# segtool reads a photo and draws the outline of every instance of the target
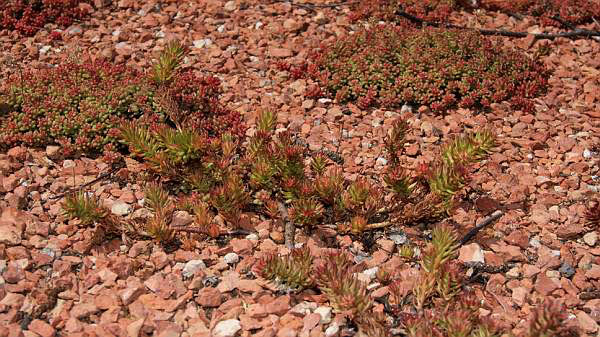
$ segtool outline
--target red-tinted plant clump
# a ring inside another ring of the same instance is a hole
[[[6,81],[0,89],[0,140],[5,147],[20,144],[32,146],[43,146],[51,144],[60,144],[65,155],[115,153],[120,145],[120,128],[129,121],[152,127],[165,122],[193,129],[211,139],[220,139],[224,131],[238,138],[246,133],[240,114],[224,108],[218,101],[221,90],[219,79],[209,76],[199,76],[190,71],[177,71],[173,68],[163,73],[165,77],[159,79],[156,74],[161,68],[147,75],[130,68],[103,61],[85,60],[81,62],[69,61],[53,68],[18,72]],[[182,48],[177,44],[168,45],[167,50]]]
[[[80,19],[87,15],[86,11],[80,8],[79,4],[88,1],[74,0],[6,0],[0,3],[0,29],[4,29],[15,30],[24,35],[32,36],[47,23],[55,23],[64,27],[71,25],[75,21]]]
[[[452,107],[487,107],[493,102],[509,101],[516,107],[529,111],[533,109],[531,99],[543,93],[546,88],[549,73],[540,61],[513,50],[506,50],[477,33],[473,32],[432,29],[414,29],[381,24],[375,27],[367,28],[342,38],[334,45],[321,48],[312,58],[313,63],[306,68],[306,74],[318,82],[321,89],[312,93],[329,95],[341,102],[356,101],[362,109],[372,106],[395,107],[406,103],[429,106],[434,112],[441,112]]]
[[[44,146],[50,144],[58,144],[62,145],[66,155],[78,152],[88,152],[101,151],[105,145],[116,142],[120,125],[126,120],[138,118],[151,110],[151,91],[139,73],[123,66],[118,66],[101,61],[83,63],[67,62],[56,67],[37,71],[26,71],[10,79],[2,91],[1,98],[10,108],[4,115],[0,115],[0,140],[7,146],[22,144],[33,146]]]

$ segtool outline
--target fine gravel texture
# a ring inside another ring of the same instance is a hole
[[[224,91],[220,101],[242,114],[250,126],[262,110],[277,111],[278,127],[298,132],[312,150],[326,149],[342,155],[344,173],[350,179],[380,173],[386,163],[383,140],[395,119],[401,116],[410,122],[406,147],[409,164],[415,167],[423,160],[432,160],[437,145],[465,131],[485,127],[496,132],[498,148],[470,176],[464,201],[446,221],[458,224],[462,235],[497,209],[504,213],[461,247],[459,259],[466,263],[480,262],[486,266],[483,279],[472,286],[485,305],[480,314],[518,333],[524,330],[534,308],[545,296],[560,299],[567,307],[570,323],[579,326],[585,335],[596,336],[600,327],[600,245],[597,228],[588,227],[584,216],[588,200],[600,192],[600,43],[591,39],[541,41],[501,38],[502,43],[532,55],[540,44],[548,44],[550,52],[542,61],[553,70],[547,94],[535,100],[535,113],[515,112],[508,103],[493,104],[489,110],[454,109],[436,116],[426,107],[404,107],[395,111],[378,109],[364,110],[328,99],[308,99],[304,95],[312,80],[295,80],[275,66],[277,60],[297,64],[305,60],[310,49],[357,28],[359,24],[348,22],[349,6],[325,7],[294,6],[288,2],[256,0],[198,0],[161,2],[157,0],[95,0],[89,9],[92,15],[62,31],[60,40],[52,39],[49,33],[57,29],[51,23],[32,37],[23,37],[14,32],[0,31],[0,76],[21,68],[43,68],[84,53],[148,71],[167,40],[178,39],[191,49],[183,66],[221,79]],[[0,155],[0,336],[317,336],[352,335],[345,319],[332,310],[327,298],[313,291],[284,294],[270,283],[250,273],[255,262],[267,253],[287,253],[282,226],[270,220],[252,218],[256,232],[197,242],[194,249],[164,247],[156,242],[118,236],[88,250],[93,230],[63,216],[60,198],[54,198],[69,189],[93,180],[111,168],[100,159],[62,158],[58,147],[39,149],[15,147]],[[298,231],[295,241],[308,246],[317,255],[329,247],[326,241],[364,258],[365,279],[372,283],[373,296],[384,296],[389,290],[369,277],[373,267],[396,268],[402,263],[395,250],[401,235],[379,232],[369,243],[323,228],[325,240]],[[128,158],[125,169],[88,186],[112,212],[128,219],[147,218],[142,184],[134,179],[142,164]],[[472,26],[534,32],[557,30],[538,26],[529,18],[518,19],[499,13],[480,12],[455,14],[451,22]],[[411,241],[424,237],[419,228],[402,228]],[[383,304],[377,302],[373,310],[383,312]],[[587,29],[600,29],[592,23]]]

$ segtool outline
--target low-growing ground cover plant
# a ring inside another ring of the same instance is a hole
[[[147,194],[148,206],[155,214],[152,221],[141,230],[159,241],[174,241],[177,232],[197,233],[214,237],[226,229],[217,227],[214,220],[217,214],[234,228],[244,226],[243,212],[250,210],[309,231],[322,224],[336,225],[339,231],[359,235],[367,230],[385,227],[391,224],[412,225],[429,222],[442,216],[451,210],[455,194],[462,189],[471,163],[484,158],[494,147],[494,136],[485,130],[457,137],[439,150],[439,160],[430,162],[425,169],[413,172],[404,167],[402,155],[408,123],[400,119],[393,125],[385,142],[390,165],[381,177],[373,179],[360,178],[352,182],[345,178],[340,167],[336,167],[323,153],[311,154],[290,131],[276,132],[276,114],[268,112],[260,113],[253,135],[244,140],[239,134],[211,132],[194,128],[167,113],[164,122],[155,121],[151,123],[127,122],[119,130],[119,136],[129,148],[132,156],[142,159],[149,174]],[[93,210],[93,200],[83,196],[73,196],[68,198],[65,208],[70,216],[80,218],[87,223],[100,222],[110,212]],[[189,211],[197,218],[193,225],[184,228],[170,228],[170,221],[177,209]],[[175,202],[171,201],[167,190],[173,192],[193,193]],[[124,225],[113,225],[112,228],[131,228]]]
[[[406,266],[419,267],[415,280],[408,279],[399,272],[402,268],[388,272],[381,267],[377,273],[378,280],[388,287],[389,293],[383,301],[387,304],[384,310],[394,319],[386,319],[384,315],[373,312],[375,301],[365,283],[359,280],[357,273],[361,271],[348,254],[340,251],[326,254],[318,258],[312,256],[308,248],[293,249],[289,255],[267,254],[254,267],[255,273],[282,288],[297,292],[307,289],[317,289],[325,295],[334,309],[352,321],[357,327],[359,336],[391,336],[394,328],[396,333],[412,337],[449,336],[468,336],[489,337],[502,335],[502,331],[488,318],[481,318],[479,309],[485,306],[474,296],[460,264],[456,259],[459,245],[455,231],[446,225],[433,228],[431,241],[426,247],[418,261],[406,261]],[[578,330],[565,324],[567,316],[558,302],[543,302],[534,310],[528,329],[522,336],[534,337],[541,336],[578,336]]]
[[[65,155],[83,155],[112,154],[120,148],[119,128],[129,121],[149,126],[165,122],[197,129],[212,137],[218,137],[225,130],[239,136],[245,132],[240,115],[221,106],[218,100],[221,91],[219,79],[209,76],[199,76],[190,71],[181,71],[177,68],[170,69],[168,58],[179,58],[185,52],[182,46],[174,42],[166,46],[164,54],[153,71],[146,74],[122,65],[115,65],[102,59],[94,61],[85,58],[81,61],[69,60],[55,67],[41,70],[18,71],[2,85],[0,92],[0,139],[4,147],[20,144],[31,146],[43,146],[51,144],[60,144]]]
[[[239,225],[242,212],[250,209],[278,219],[287,218],[297,226],[309,230],[323,223],[337,224],[339,230],[359,234],[373,227],[383,217],[399,224],[415,224],[422,220],[434,218],[450,208],[454,194],[462,188],[469,163],[483,158],[494,147],[494,138],[489,132],[483,131],[457,138],[440,151],[440,160],[430,163],[430,169],[420,178],[403,167],[398,144],[402,144],[407,124],[401,121],[395,124],[386,142],[391,165],[382,179],[388,189],[382,189],[377,181],[362,178],[352,181],[346,179],[339,168],[333,166],[323,154],[310,155],[305,148],[295,142],[295,136],[288,132],[275,133],[275,114],[265,112],[260,115],[255,133],[244,142],[226,133],[220,138],[210,138],[198,132],[161,125],[153,128],[131,123],[122,128],[122,135],[131,152],[146,162],[154,177],[164,183],[180,185],[186,190],[195,191],[197,200],[207,203],[214,214],[219,214],[234,227]],[[386,195],[391,194],[391,202],[385,202]]]
[[[78,5],[81,3],[87,3],[90,1],[82,0],[3,0],[0,4],[0,29],[15,30],[26,36],[32,36],[47,23],[55,23],[62,27],[66,27],[89,14]]]
[[[350,20],[361,20],[373,18],[393,22],[401,22],[408,25],[408,21],[397,13],[401,11],[430,22],[446,22],[452,12],[479,8],[496,11],[496,10],[511,14],[520,14],[531,15],[539,18],[542,24],[547,25],[560,26],[562,21],[574,25],[591,22],[600,17],[600,3],[596,0],[484,0],[476,1],[454,0],[364,0],[358,3],[350,15]]]
[[[434,29],[416,29],[384,24],[364,28],[342,38],[333,45],[321,48],[314,53],[312,61],[301,70],[294,69],[296,74],[306,75],[316,80],[320,86],[308,94],[316,96],[328,95],[342,102],[356,101],[359,107],[381,106],[391,108],[404,104],[425,105],[438,113],[452,107],[489,107],[493,102],[509,101],[515,107],[530,111],[534,108],[531,99],[545,92],[549,72],[539,59],[531,58],[520,52],[506,49],[475,32]]]
[[[44,146],[50,144],[61,144],[66,154],[99,152],[108,144],[116,144],[118,127],[126,120],[136,119],[152,111],[152,90],[137,71],[99,60],[79,62],[69,61],[56,67],[37,71],[25,71],[14,76],[4,85],[0,98],[9,107],[5,113],[0,116],[0,138],[4,146],[23,144],[30,146]]]

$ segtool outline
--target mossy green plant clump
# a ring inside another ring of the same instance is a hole
[[[504,48],[476,32],[448,30],[431,28],[421,29],[383,24],[379,24],[361,29],[353,34],[342,37],[335,44],[317,49],[309,62],[301,72],[293,68],[295,74],[315,79],[319,86],[308,91],[311,96],[329,96],[341,102],[354,102],[361,108],[365,109],[374,106],[393,108],[406,104],[429,106],[437,114],[454,107],[472,108],[487,107],[496,102],[509,101],[514,107],[529,111],[533,110],[533,99],[546,91],[549,72],[539,59],[529,57],[521,52]]]

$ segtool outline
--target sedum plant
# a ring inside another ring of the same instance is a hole
[[[151,237],[159,242],[166,243],[172,242],[175,238],[176,230],[170,226],[175,209],[175,205],[170,199],[168,194],[160,184],[149,184],[145,190],[145,205],[153,212],[153,216],[147,220],[143,227],[146,233]]]
[[[163,143],[179,142],[178,151],[193,151],[193,143],[198,137],[182,129],[197,129],[208,139],[220,138],[226,132],[238,137],[246,133],[239,113],[224,108],[218,100],[221,91],[219,79],[211,76],[199,76],[189,70],[180,69],[185,49],[177,42],[169,42],[152,71],[144,74],[128,67],[101,60],[92,61],[88,59],[66,61],[55,67],[39,70],[26,70],[11,77],[0,88],[0,139],[4,148],[20,144],[43,147],[52,144],[60,144],[65,156],[102,154],[115,160],[118,151],[125,150],[120,142],[121,127],[130,123],[140,128],[131,131],[147,130],[161,131],[159,137],[165,138]],[[139,146],[151,141],[150,134],[138,134]],[[167,128],[158,128],[163,124],[176,125],[179,133]],[[152,144],[145,144],[144,150],[153,151]]]
[[[429,186],[432,191],[441,197],[444,201],[449,202],[457,191],[463,187],[465,179],[465,170],[466,166],[484,158],[490,153],[495,146],[495,140],[493,134],[487,130],[459,136],[452,140],[442,147],[439,159],[434,162],[431,169],[427,173]]]
[[[48,23],[55,23],[63,27],[67,27],[77,20],[84,18],[88,13],[79,6],[80,3],[90,3],[86,0],[3,0],[0,4],[0,29],[14,30],[26,36],[32,36],[41,29]]]
[[[22,75],[13,77],[6,82],[0,92],[0,97],[8,106],[8,111],[0,116],[0,138],[4,146],[23,144],[30,146],[44,146],[50,144],[60,144],[66,156],[78,153],[98,153],[102,150],[113,150],[117,143],[118,129],[125,121],[139,118],[152,110],[152,92],[136,71],[103,61],[87,61],[80,63],[73,61],[68,61],[55,67],[36,71],[25,70]]]
[[[302,74],[315,80],[319,84],[308,92],[309,96],[328,96],[340,102],[355,102],[362,110],[374,106],[393,108],[407,104],[429,106],[434,113],[441,113],[453,107],[475,108],[480,107],[487,108],[494,102],[508,101],[514,107],[529,111],[533,110],[533,99],[546,91],[549,72],[538,58],[530,58],[520,51],[503,48],[476,32],[427,28],[419,29],[388,24],[378,24],[361,28],[353,34],[342,37],[335,43],[315,50]]]
[[[81,191],[67,195],[62,205],[63,210],[65,215],[70,218],[78,218],[83,225],[91,225],[107,216],[107,210],[102,205],[98,197],[92,194]]]
[[[65,216],[70,219],[76,218],[80,220],[82,225],[87,226],[93,226],[92,238],[87,249],[91,248],[92,246],[101,244],[107,236],[118,236],[125,232],[131,232],[132,228],[131,224],[123,221],[113,214],[101,202],[99,197],[90,192],[85,192],[81,190],[67,195],[61,205]]]
[[[314,281],[312,271],[313,258],[310,252],[307,248],[299,248],[291,250],[291,253],[285,256],[272,255],[268,255],[260,260],[255,267],[255,272],[262,277],[273,282],[284,285],[292,289],[300,290],[314,286]]]
[[[270,217],[288,220],[296,226],[311,229],[323,223],[337,224],[339,230],[357,235],[366,230],[378,228],[374,221],[389,220],[388,224],[412,224],[439,217],[444,205],[463,185],[466,165],[484,158],[494,145],[492,135],[484,131],[457,138],[444,147],[440,153],[440,157],[422,177],[416,176],[401,166],[401,147],[407,124],[401,121],[394,125],[386,142],[391,165],[382,179],[388,189],[381,188],[375,179],[346,180],[340,169],[333,166],[323,154],[310,155],[305,147],[298,144],[294,135],[289,132],[275,133],[276,115],[265,111],[258,117],[256,132],[244,141],[227,133],[216,139],[205,133],[161,124],[151,127],[129,123],[122,128],[123,141],[134,155],[141,157],[156,178],[169,183],[182,184],[183,188],[194,191],[200,199],[206,202],[211,211],[219,214],[230,224],[237,226],[244,210],[257,210]],[[389,194],[390,200],[384,201]]]
[[[568,316],[564,306],[556,300],[550,300],[546,299],[534,309],[532,318],[530,319],[527,334],[528,337],[575,337],[580,336],[580,331],[575,327],[571,325],[565,324],[568,318]]]

